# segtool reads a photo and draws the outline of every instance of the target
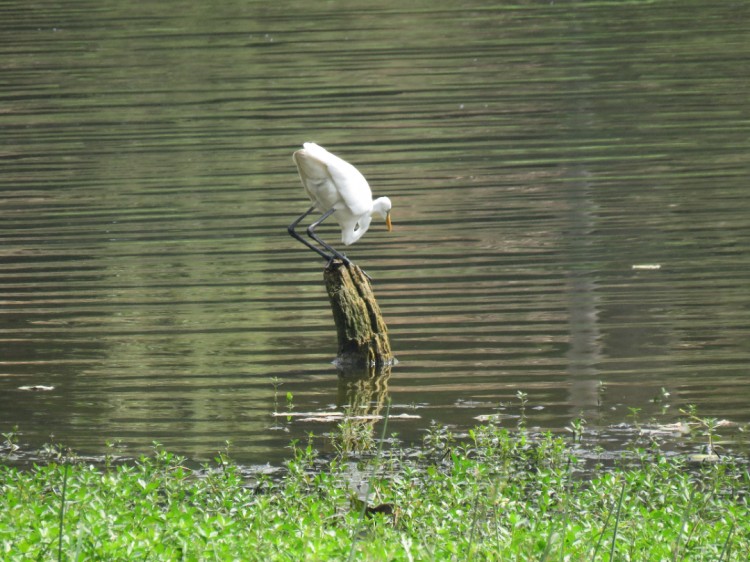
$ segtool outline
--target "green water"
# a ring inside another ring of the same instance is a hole
[[[378,225],[346,253],[370,273],[399,362],[374,399],[393,398],[393,413],[419,416],[390,424],[405,440],[418,439],[432,419],[466,429],[477,416],[502,411],[515,424],[519,390],[529,395],[529,424],[559,429],[583,412],[590,426],[605,427],[626,420],[629,406],[642,408],[644,419],[662,409],[650,401],[665,387],[672,412],[694,403],[703,414],[748,423],[750,339],[750,204],[748,196],[750,129],[748,6],[741,2],[318,2],[163,2],[147,5],[105,2],[4,2],[0,17],[0,430],[18,425],[26,448],[54,439],[86,452],[102,452],[105,440],[120,440],[125,455],[147,451],[153,440],[197,459],[209,458],[230,439],[239,462],[260,463],[285,457],[288,440],[331,430],[331,424],[272,418],[272,411],[288,409],[287,392],[296,412],[327,411],[348,401],[334,371],[335,333],[322,282],[322,261],[286,235],[286,226],[308,206],[290,155],[303,141],[314,140],[357,165],[376,193],[393,199],[394,233]],[[332,242],[339,238],[333,226],[320,230]],[[19,390],[32,385],[54,386],[48,391]]]

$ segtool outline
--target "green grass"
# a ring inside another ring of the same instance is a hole
[[[296,446],[283,478],[249,482],[223,454],[215,465],[196,473],[185,466],[184,460],[161,450],[128,465],[97,467],[67,457],[27,471],[0,465],[0,560],[348,560],[367,560],[506,560],[510,561],[649,560],[746,560],[750,549],[749,482],[747,467],[728,460],[689,469],[683,461],[654,450],[639,450],[625,466],[582,473],[567,440],[549,435],[538,436],[488,425],[475,428],[460,444],[445,429],[435,428],[426,437],[420,460],[388,448],[364,460],[341,454],[333,458],[319,459],[313,439],[304,447]],[[369,489],[370,507],[381,506],[385,512],[361,518],[362,503],[355,498],[354,474],[359,475],[359,490]]]

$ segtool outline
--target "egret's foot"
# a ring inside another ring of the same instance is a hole
[[[360,268],[357,266],[360,272],[371,282],[373,281],[372,277],[364,270],[361,268]],[[351,265],[356,265],[352,263],[351,263]]]
[[[329,270],[327,269],[343,267],[349,268],[350,265],[354,264],[349,260],[344,261],[337,257],[333,256],[329,260],[324,269]]]
[[[353,262],[347,259],[342,259],[336,256],[331,256],[328,260],[326,265],[326,269],[333,266],[334,264],[347,266],[353,265]],[[338,264],[335,262],[340,262]]]
[[[342,265],[348,267],[352,266],[356,266],[356,264],[347,258],[334,256],[329,259],[327,264],[325,268],[327,269],[335,265],[340,266]],[[372,277],[365,271],[363,269],[359,268],[361,272],[369,281],[373,281]]]
[[[351,266],[356,265],[356,264],[344,256],[342,254],[342,260],[347,267]],[[358,268],[365,277],[371,282],[373,281],[372,277],[364,270],[361,267],[360,269],[357,265]]]

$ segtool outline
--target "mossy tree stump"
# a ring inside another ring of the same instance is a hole
[[[375,372],[393,363],[393,357],[387,332],[387,328],[373,293],[368,279],[359,267],[353,264],[345,265],[340,260],[334,260],[324,269],[324,279],[330,302],[337,331],[338,343],[338,364],[350,368],[371,368]]]

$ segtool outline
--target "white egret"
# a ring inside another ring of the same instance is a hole
[[[343,244],[350,245],[360,239],[368,229],[374,215],[378,216],[385,220],[388,231],[392,230],[390,214],[392,206],[389,197],[381,197],[373,201],[371,190],[364,176],[352,165],[314,143],[308,142],[303,144],[303,149],[294,152],[293,159],[297,166],[302,184],[313,205],[288,227],[289,234],[329,261],[338,258],[348,265],[350,260],[319,238],[314,229],[332,215],[341,227]],[[307,234],[331,255],[317,247],[296,232],[295,228],[302,220],[316,209],[324,214],[307,228]]]

